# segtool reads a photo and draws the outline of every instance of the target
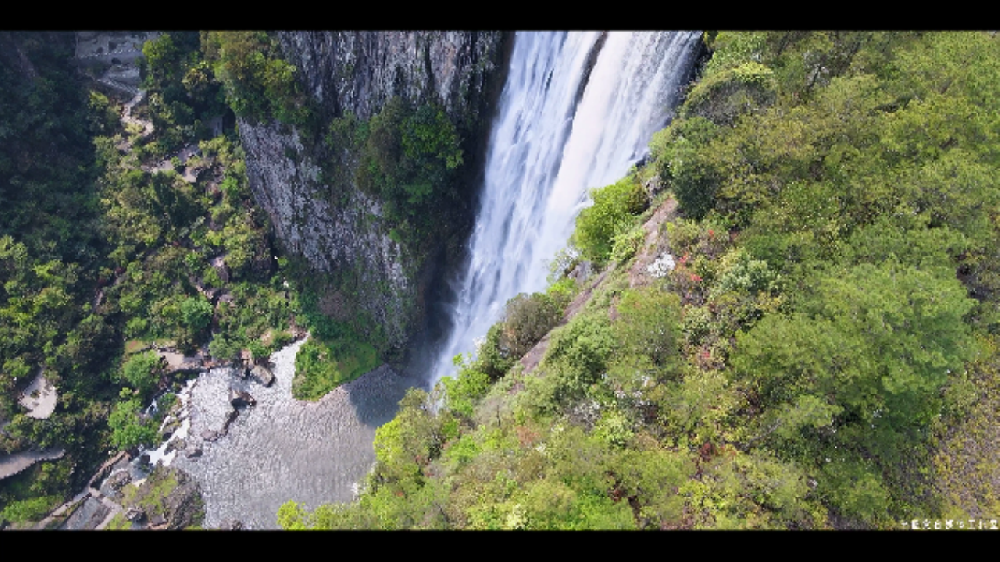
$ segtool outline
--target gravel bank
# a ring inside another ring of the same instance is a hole
[[[228,520],[240,520],[247,529],[277,529],[276,512],[284,502],[294,500],[313,508],[320,504],[353,500],[353,485],[365,476],[374,462],[373,442],[375,429],[392,418],[400,400],[413,382],[384,366],[334,390],[317,402],[304,402],[292,399],[291,392],[295,355],[301,345],[301,340],[272,355],[276,382],[268,389],[250,380],[242,381],[232,369],[214,369],[200,376],[191,394],[191,426],[185,450],[201,445],[204,452],[200,458],[190,459],[180,452],[172,464],[192,475],[200,484],[206,507],[205,527],[213,528]],[[201,435],[208,430],[220,430],[229,411],[228,394],[230,386],[250,393],[257,401],[256,405],[242,410],[227,434],[214,441],[205,441]]]

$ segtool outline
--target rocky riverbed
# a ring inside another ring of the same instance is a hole
[[[199,484],[205,505],[205,528],[229,527],[237,520],[245,529],[277,529],[276,512],[289,499],[313,508],[323,503],[351,501],[358,482],[363,479],[374,463],[373,441],[375,429],[392,418],[405,391],[416,383],[384,366],[334,390],[316,402],[297,401],[291,395],[295,355],[301,345],[300,340],[271,356],[275,381],[270,387],[263,386],[252,377],[244,379],[238,369],[216,368],[200,375],[191,392],[190,428],[181,450],[171,464],[191,475]],[[231,414],[230,389],[248,392],[255,401],[254,405],[242,407],[225,432],[221,431]],[[200,448],[202,453],[188,456]]]

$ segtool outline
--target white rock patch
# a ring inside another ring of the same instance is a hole
[[[647,271],[653,278],[661,278],[665,276],[677,266],[672,255],[668,253],[665,253],[647,267]]]
[[[19,400],[19,404],[23,406],[29,410],[26,416],[37,419],[47,419],[54,411],[57,401],[58,395],[56,387],[48,382],[40,371],[38,375],[24,391]]]

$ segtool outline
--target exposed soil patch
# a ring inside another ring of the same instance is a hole
[[[651,281],[652,277],[648,273],[647,269],[659,256],[667,245],[666,235],[660,232],[662,224],[674,220],[677,216],[677,199],[670,198],[659,206],[652,216],[642,227],[645,232],[645,240],[642,248],[636,257],[629,271],[629,287],[633,288],[647,284]]]

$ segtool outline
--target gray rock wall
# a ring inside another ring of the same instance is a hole
[[[380,203],[351,185],[334,187],[321,177],[319,161],[326,156],[320,139],[307,139],[301,130],[275,123],[252,123],[240,119],[238,128],[246,152],[248,177],[257,202],[268,212],[278,237],[288,251],[304,257],[318,272],[351,276],[359,293],[334,300],[361,307],[382,327],[391,348],[402,349],[423,320],[429,254],[416,257],[414,249],[401,246],[388,236],[392,226],[382,219]],[[374,116],[391,97],[398,96],[414,102],[437,101],[466,137],[485,135],[492,88],[500,69],[504,47],[511,34],[496,32],[281,32],[276,34],[286,60],[296,66],[305,89],[314,98],[327,120],[350,111],[363,120]],[[337,175],[353,179],[355,170],[348,169]],[[357,158],[343,158],[349,168],[357,165]],[[480,139],[469,139],[474,146]]]

